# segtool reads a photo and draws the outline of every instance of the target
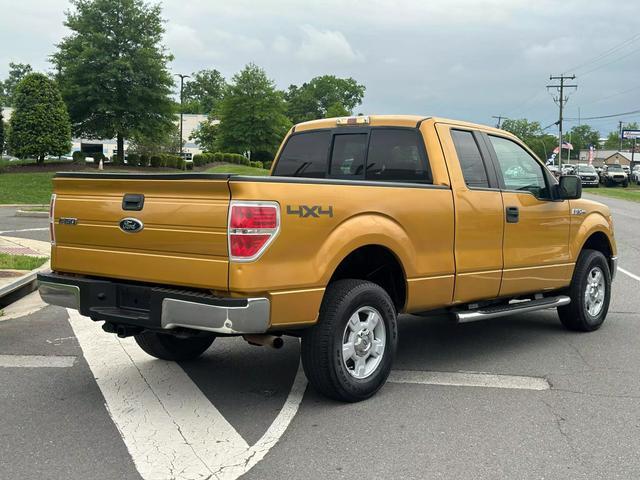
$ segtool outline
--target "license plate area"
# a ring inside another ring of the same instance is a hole
[[[149,311],[151,302],[151,289],[147,287],[143,287],[130,285],[118,285],[118,290],[117,294],[118,302],[118,307],[123,308],[137,310]]]

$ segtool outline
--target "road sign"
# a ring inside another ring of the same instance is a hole
[[[640,138],[640,130],[622,130],[622,138],[625,139],[635,139]]]

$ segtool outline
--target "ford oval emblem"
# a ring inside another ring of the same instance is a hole
[[[143,223],[139,220],[135,218],[129,218],[131,217],[122,219],[119,223],[119,226],[122,231],[126,233],[136,233],[142,231],[144,227]]]

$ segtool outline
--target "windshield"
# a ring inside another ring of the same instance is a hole
[[[622,167],[618,164],[612,164],[614,165],[609,165],[608,168],[610,170],[622,170]]]
[[[592,166],[587,165],[585,166],[579,166],[577,167],[577,171],[580,173],[596,173],[595,168]]]

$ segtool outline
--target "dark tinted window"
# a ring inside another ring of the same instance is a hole
[[[430,181],[423,148],[418,136],[418,132],[414,130],[392,129],[372,129],[367,162],[366,178],[370,180],[414,182],[419,181],[425,182]]]
[[[334,136],[334,140],[330,171],[331,176],[336,177],[362,177],[364,173],[364,164],[367,146],[367,134],[342,134]]]
[[[303,133],[291,136],[287,142],[280,156],[274,171],[274,176],[294,176],[312,178],[324,178],[327,170],[327,159],[331,134],[325,131],[317,131],[315,132]]]
[[[452,130],[451,133],[465,182],[470,187],[489,187],[486,169],[478,146],[472,133],[468,131]]]

